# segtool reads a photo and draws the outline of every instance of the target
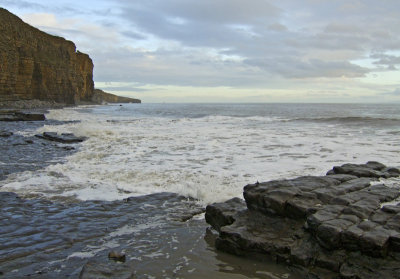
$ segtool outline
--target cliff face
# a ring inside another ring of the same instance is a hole
[[[74,104],[80,101],[90,101],[93,95],[94,90],[93,73],[93,63],[88,55],[76,51],[76,47],[74,43],[63,38],[47,34],[25,23],[20,19],[11,13],[4,9],[0,8],[0,101],[9,101],[39,99],[48,101],[49,100],[61,103]]]
[[[95,89],[92,97],[92,101],[100,104],[104,102],[111,103],[141,103],[141,100],[132,98],[118,96],[108,93],[105,92],[99,89]]]

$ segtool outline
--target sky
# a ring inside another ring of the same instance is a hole
[[[394,0],[204,0],[88,0],[81,1],[61,0],[0,0],[0,6],[15,14],[28,23],[48,33],[61,36],[75,43],[79,51],[89,54],[94,63],[94,79],[96,87],[118,95],[138,98],[145,102],[247,102],[390,103],[400,103],[400,1]]]

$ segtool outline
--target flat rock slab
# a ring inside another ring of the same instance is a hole
[[[129,198],[118,201],[78,201],[60,202],[43,199],[24,199],[13,193],[0,191],[0,278],[47,278],[51,279],[66,278],[135,278],[135,273],[139,274],[138,278],[187,278],[183,275],[172,276],[180,257],[174,258],[173,253],[178,243],[182,243],[187,235],[193,233],[197,236],[186,240],[190,242],[182,248],[183,255],[194,246],[195,240],[203,238],[205,228],[202,222],[195,228],[188,227],[188,223],[180,221],[183,213],[204,211],[194,200],[171,193],[161,193]],[[157,275],[144,276],[154,270]],[[162,275],[161,269],[166,269],[169,273]],[[167,254],[171,259],[166,259]]]
[[[78,137],[71,133],[63,133],[59,134],[55,132],[44,132],[43,134],[39,134],[35,136],[46,140],[58,142],[63,143],[77,143],[82,142],[87,138],[83,137]]]
[[[400,176],[400,171],[377,162],[369,162],[365,164],[346,164],[342,166],[336,166],[324,176],[306,176],[288,180],[281,180],[252,184],[244,187],[245,208],[244,201],[230,200],[226,202],[209,205],[206,210],[206,221],[220,233],[215,243],[218,249],[242,256],[253,255],[270,258],[312,271],[319,268],[340,274],[341,278],[400,278],[394,270],[400,268],[399,254],[400,250],[400,202],[400,186],[395,183],[389,187],[377,180]],[[374,277],[369,269],[372,263],[374,267]],[[382,206],[388,201],[390,205]]]
[[[45,115],[42,113],[31,112],[11,111],[0,111],[0,121],[42,121],[46,120]]]

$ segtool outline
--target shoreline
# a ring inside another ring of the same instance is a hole
[[[108,201],[90,200],[86,201],[58,198],[49,198],[34,194],[19,195],[13,192],[6,192],[0,186],[0,200],[1,204],[0,225],[4,242],[0,246],[0,278],[11,278],[29,276],[33,278],[58,278],[62,277],[79,278],[148,278],[152,277],[161,278],[195,278],[209,276],[220,279],[249,277],[256,278],[261,274],[279,274],[288,278],[298,278],[298,272],[272,262],[262,262],[236,257],[216,250],[212,243],[215,236],[208,228],[203,215],[205,208],[194,200],[172,193],[160,193],[133,197],[122,200]],[[79,145],[70,145],[51,142],[34,136],[25,137],[16,133],[25,129],[37,129],[47,121],[32,121],[0,122],[0,132],[5,128],[12,133],[0,138],[2,159],[8,158],[4,165],[12,166],[7,174],[0,173],[1,183],[9,175],[19,175],[24,171],[33,171],[62,162],[63,158],[77,151]],[[122,262],[108,258],[111,252],[126,256]],[[53,173],[56,180],[62,173]]]
[[[98,106],[103,105],[107,105],[110,103],[103,103],[105,104],[93,102],[80,102],[77,104],[73,104],[59,103],[52,101],[44,101],[35,99],[33,100],[6,101],[0,102],[0,111],[14,110],[35,111],[43,111],[44,114],[49,110],[54,109],[61,109],[69,107],[76,107],[89,105]]]

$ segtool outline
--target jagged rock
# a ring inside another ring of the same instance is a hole
[[[59,134],[55,132],[44,132],[44,133],[40,135],[41,134],[36,135],[36,137],[52,141],[54,141],[62,143],[77,143],[82,142],[87,138],[83,137],[78,137],[71,133],[63,133]]]
[[[388,187],[384,184],[370,183],[378,179],[398,176],[399,170],[395,168],[389,168],[379,162],[369,162],[365,164],[347,164],[335,167],[323,177],[311,176],[252,184],[244,187],[244,196],[247,208],[243,210],[243,203],[235,200],[209,205],[206,209],[206,221],[220,233],[214,244],[218,249],[242,256],[253,255],[270,258],[311,270],[317,268],[328,269],[339,274],[344,278],[374,278],[367,266],[372,264],[381,278],[400,278],[400,275],[393,275],[400,265],[394,256],[400,249],[400,204],[380,207],[382,203],[396,201],[400,196],[400,186]],[[359,265],[354,267],[354,262]]]
[[[234,217],[239,211],[247,209],[245,203],[241,198],[234,198],[222,203],[218,203],[207,206],[206,211],[205,218],[208,224],[211,224],[218,232],[222,226],[230,225],[235,221]]]

